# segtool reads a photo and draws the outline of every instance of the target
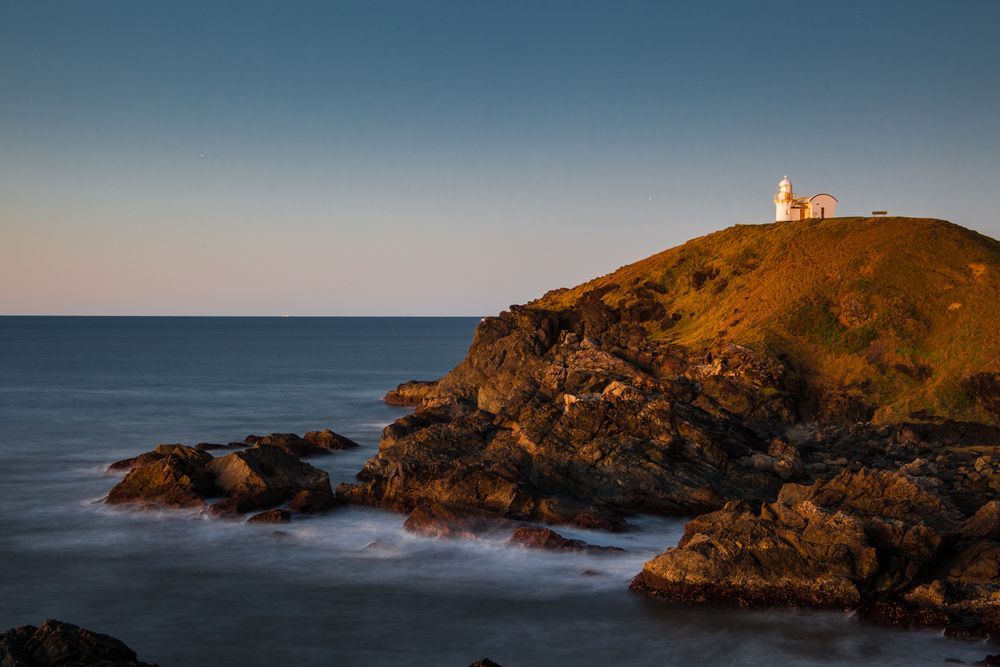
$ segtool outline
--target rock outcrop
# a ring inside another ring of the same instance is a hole
[[[11,629],[0,635],[0,665],[7,667],[77,667],[93,666],[108,667],[156,667],[139,660],[135,652],[119,640],[107,635],[93,632],[68,623],[48,619],[40,627],[24,626]]]
[[[153,450],[137,457],[128,473],[110,492],[107,498],[108,504],[137,504],[152,507],[178,508],[200,506],[207,497],[215,495],[216,489],[214,478],[207,468],[213,458],[210,454],[184,445],[162,445]]]
[[[388,392],[383,398],[384,402],[390,405],[405,407],[410,407],[418,405],[434,390],[437,385],[437,381],[427,381],[415,380],[400,384],[394,389]]]
[[[716,509],[732,498],[765,499],[774,495],[782,482],[802,473],[794,448],[775,444],[770,434],[753,428],[754,421],[790,413],[785,391],[787,371],[777,362],[733,346],[721,348],[714,357],[715,371],[696,363],[698,379],[678,374],[690,361],[677,346],[649,341],[635,325],[619,323],[621,315],[602,305],[596,297],[565,313],[519,308],[481,323],[467,358],[429,393],[414,413],[385,428],[379,454],[358,474],[359,484],[341,486],[337,493],[350,501],[409,511],[421,504],[444,502],[470,506],[506,517],[620,530],[628,513],[689,514]],[[703,379],[718,377],[726,391],[713,394],[704,388]]]
[[[153,508],[203,508],[212,498],[225,497],[207,507],[216,516],[230,517],[287,503],[291,510],[301,513],[312,513],[330,509],[336,504],[327,473],[304,462],[279,445],[259,443],[254,446],[216,458],[206,451],[182,445],[163,445],[134,459],[130,471],[108,494],[106,502],[116,505],[129,504]]]
[[[861,609],[864,617],[899,625],[943,625],[969,633],[991,634],[1000,629],[1000,545],[998,538],[1000,505],[993,499],[967,519],[950,498],[946,484],[919,465],[892,471],[863,468],[855,472],[845,470],[826,482],[784,485],[776,501],[762,505],[759,510],[736,500],[722,509],[696,518],[689,523],[678,546],[649,561],[631,585],[635,591],[685,602],[725,603],[746,606],[777,605]]]

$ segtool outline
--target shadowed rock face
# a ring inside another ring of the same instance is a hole
[[[120,641],[107,635],[92,632],[74,625],[49,619],[40,627],[24,626],[8,630],[0,636],[0,663],[6,667],[82,667],[86,666],[115,667],[156,667],[138,659],[136,653]]]

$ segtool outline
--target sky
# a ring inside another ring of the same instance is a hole
[[[821,1],[487,1],[191,2],[0,0],[0,314],[195,315],[486,315],[607,272],[671,246],[731,225],[771,222],[775,186],[786,172],[799,193],[830,192],[840,200],[838,214],[857,215],[884,208],[894,214],[943,218],[1000,238],[1000,1]]]

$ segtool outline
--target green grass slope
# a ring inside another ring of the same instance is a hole
[[[986,414],[963,389],[962,380],[975,373],[1000,371],[1000,242],[943,220],[890,217],[817,219],[761,225],[738,225],[688,242],[571,289],[555,290],[529,306],[556,309],[571,305],[586,293],[599,288],[606,304],[652,315],[638,318],[653,338],[677,342],[696,349],[727,340],[787,357],[813,386],[853,390],[877,407],[876,422],[903,419],[920,414],[995,422],[996,415]]]

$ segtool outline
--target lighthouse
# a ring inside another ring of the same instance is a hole
[[[831,195],[822,193],[811,196],[796,197],[791,182],[786,174],[779,184],[773,199],[775,206],[775,221],[779,222],[812,218],[820,218],[835,217],[838,200]]]

